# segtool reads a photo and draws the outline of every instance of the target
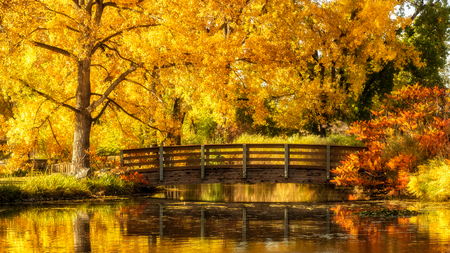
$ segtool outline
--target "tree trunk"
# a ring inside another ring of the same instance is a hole
[[[74,173],[78,173],[86,170],[86,174],[90,166],[90,161],[89,156],[86,152],[90,147],[90,136],[92,120],[91,114],[87,110],[87,108],[90,104],[91,91],[90,82],[90,71],[91,63],[89,57],[78,62],[78,85],[76,93],[76,109],[78,110],[75,114],[75,126],[73,146],[73,153],[72,160]]]

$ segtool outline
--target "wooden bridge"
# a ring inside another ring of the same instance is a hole
[[[360,151],[367,147],[351,146],[324,145],[282,144],[209,144],[207,145],[195,145],[156,147],[137,149],[121,150],[121,157],[122,168],[131,168],[130,172],[142,173],[149,183],[149,187],[164,185],[194,184],[209,183],[292,183],[329,184],[333,176],[329,171],[339,165],[349,153]]]

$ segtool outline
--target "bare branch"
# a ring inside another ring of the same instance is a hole
[[[34,41],[33,40],[33,44],[38,47],[46,49],[50,51],[52,51],[56,53],[61,54],[68,57],[75,57],[74,55],[67,51],[63,49],[53,46],[48,45],[40,42]]]
[[[87,107],[87,111],[90,112],[91,112],[102,103],[117,86],[131,73],[133,72],[143,65],[143,63],[139,63],[141,64],[135,64],[133,65],[127,70],[118,77],[104,93],[100,98]]]
[[[21,79],[16,79],[18,80],[24,85],[29,88],[34,92],[43,97],[57,104],[67,108],[75,112],[80,112],[77,109],[65,103],[67,101],[71,99],[73,98],[71,98],[69,99],[64,102],[60,102],[55,99],[51,96],[40,91],[39,91],[30,85],[25,81]]]

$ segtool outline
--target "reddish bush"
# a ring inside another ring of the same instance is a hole
[[[438,156],[449,157],[449,129],[450,121],[449,116],[449,91],[441,88],[428,88],[415,85],[403,89],[389,96],[379,112],[373,112],[373,119],[369,121],[354,122],[349,132],[357,135],[359,140],[364,141],[369,150],[350,155],[343,165],[332,171],[338,175],[334,180],[337,184],[346,186],[359,185],[367,189],[380,189],[392,191],[402,191],[408,182],[410,173],[415,171],[417,167],[429,159]]]

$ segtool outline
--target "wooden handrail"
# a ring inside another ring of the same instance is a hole
[[[289,167],[296,167],[311,166],[311,168],[318,168],[325,167],[328,181],[330,178],[330,172],[331,168],[336,167],[339,162],[345,159],[346,155],[353,152],[367,149],[366,147],[354,146],[298,144],[206,144],[204,145],[188,145],[164,147],[165,146],[146,148],[122,150],[120,155],[122,167],[127,168],[139,167],[141,169],[159,171],[160,177],[160,181],[164,181],[164,168],[169,169],[198,168],[201,172],[201,178],[205,180],[205,169],[210,168],[223,168],[227,166],[235,168],[240,166],[242,169],[242,178],[246,179],[247,167],[270,167],[271,164],[275,167],[284,166],[284,175],[286,179],[289,177]]]

